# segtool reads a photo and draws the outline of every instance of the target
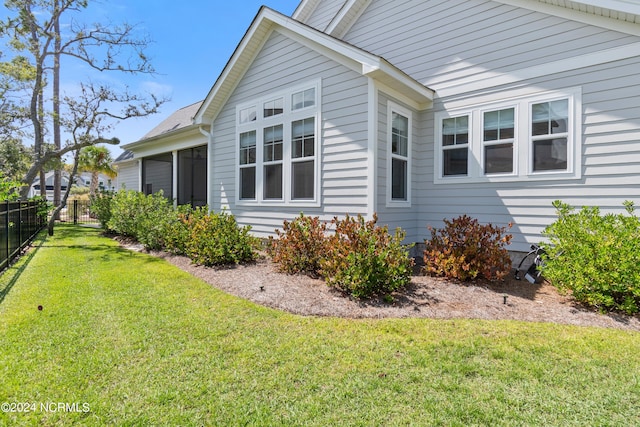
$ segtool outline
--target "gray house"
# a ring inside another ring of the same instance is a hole
[[[523,251],[541,239],[540,231],[556,218],[551,202],[557,198],[576,206],[597,205],[606,211],[621,211],[624,199],[640,203],[640,4],[628,1],[510,0],[303,0],[290,18],[263,6],[204,101],[179,110],[143,139],[123,147],[131,152],[119,167],[127,187],[151,193],[161,189],[179,202],[208,203],[213,210],[229,209],[241,224],[251,224],[256,234],[267,235],[300,212],[329,219],[336,215],[377,213],[381,224],[406,229],[409,241],[421,241],[428,235],[426,225],[440,226],[442,219],[465,214],[499,225],[513,224],[513,250]]]

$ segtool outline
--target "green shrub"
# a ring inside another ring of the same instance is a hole
[[[543,231],[549,241],[545,248],[547,253],[542,271],[545,277],[561,291],[571,291],[576,300],[595,307],[603,311],[616,310],[631,314],[639,312],[640,304],[640,220],[634,213],[633,202],[624,202],[628,214],[611,214],[601,215],[599,207],[583,207],[577,214],[571,206],[556,200],[553,204],[557,211],[558,219]]]
[[[326,232],[326,224],[317,217],[309,217],[302,214],[290,222],[284,220],[283,231],[276,230],[277,240],[270,236],[267,247],[267,251],[282,272],[292,274],[303,273],[318,277],[320,270],[320,260],[325,254],[327,245]]]
[[[510,243],[512,236],[508,234],[504,234],[509,227],[499,227],[491,224],[481,225],[477,219],[464,215],[450,220],[444,219],[445,227],[441,229],[428,228],[431,232],[431,240],[425,240],[424,261],[425,265],[424,269],[426,273],[465,281],[478,278],[483,278],[489,280],[499,280],[505,277],[511,270],[511,262],[508,252],[504,246]]]
[[[114,197],[114,193],[105,191],[106,192],[101,192],[91,197],[90,212],[93,215],[97,218],[101,225],[106,231],[110,231],[108,224],[112,216],[112,201]]]
[[[211,213],[201,216],[195,215],[188,217],[187,224],[190,230],[190,234],[185,246],[187,256],[196,264],[208,266],[253,261],[258,254],[254,251],[259,241],[249,234],[251,226],[239,227],[233,215],[222,212],[220,213]]]
[[[167,222],[165,231],[164,244],[166,250],[174,254],[183,255],[187,255],[187,244],[191,236],[191,226],[200,219],[208,214],[209,210],[206,206],[202,207],[192,208],[191,205],[181,205],[176,208],[176,212],[171,221]]]
[[[164,239],[168,225],[177,220],[177,216],[170,201],[164,197],[162,190],[152,195],[148,195],[135,191],[120,191],[115,194],[111,202],[111,217],[107,224],[108,228],[120,234],[132,237],[144,245],[146,249],[160,249],[164,247]]]
[[[412,272],[413,260],[408,254],[409,247],[401,244],[406,234],[399,228],[392,237],[389,233],[387,227],[380,227],[376,225],[377,215],[370,221],[365,221],[361,214],[356,218],[347,215],[343,221],[336,218],[331,222],[336,226],[335,234],[328,238],[324,256],[321,261],[321,274],[330,286],[334,286],[348,293],[357,298],[365,298],[377,295],[386,295],[403,287],[410,282]]]

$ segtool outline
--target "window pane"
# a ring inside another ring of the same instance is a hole
[[[507,144],[501,144],[485,146],[485,174],[500,173],[509,173],[513,172],[513,144],[509,143]]]
[[[256,108],[257,107],[253,106],[245,109],[240,110],[239,115],[239,123],[246,123],[256,121]]]
[[[463,175],[467,175],[468,152],[467,148],[462,148],[460,149],[452,149],[443,151],[443,172],[445,176]]]
[[[276,126],[271,126],[264,129],[264,151],[263,158],[265,162],[282,160],[283,125],[278,125]]]
[[[394,112],[392,115],[392,153],[406,157],[408,154],[408,137],[409,133],[408,126],[408,118],[398,114]]]
[[[255,199],[255,186],[256,188],[255,179],[256,176],[255,171],[255,167],[245,167],[240,169],[240,199]]]
[[[568,99],[540,103],[532,105],[532,136],[564,133],[568,131]]]
[[[533,162],[533,170],[536,171],[563,170],[567,170],[567,138],[556,138],[558,139],[539,140],[533,142],[533,153],[534,157]]]
[[[266,165],[264,168],[264,199],[282,199],[282,163],[278,164]]]
[[[292,94],[292,109],[295,110],[308,107],[315,105],[315,88],[312,88]]]
[[[251,132],[240,133],[240,164],[252,164],[256,162],[256,131],[249,131]]]
[[[292,199],[314,199],[314,161],[304,161],[302,162],[296,162],[292,163]]]
[[[315,118],[309,118],[292,122],[292,158],[298,158],[311,156],[315,155]]]
[[[466,144],[468,143],[468,116],[463,116],[459,117],[446,119],[442,120],[442,136],[443,140],[442,142],[443,146]]]
[[[407,200],[407,161],[402,159],[392,158],[392,200]]]
[[[484,141],[494,141],[506,139],[512,139],[514,136],[514,108],[510,108],[502,110],[487,112],[484,113]]]
[[[283,98],[279,98],[274,100],[270,101],[264,103],[263,108],[263,115],[265,118],[281,114],[283,113],[283,102],[284,102]]]

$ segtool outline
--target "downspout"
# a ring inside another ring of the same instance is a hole
[[[370,172],[368,175],[367,210],[366,215],[368,219],[372,219],[377,210],[378,196],[378,147],[378,89],[373,79],[368,76],[368,120],[368,163]]]
[[[209,208],[209,210],[213,210],[213,187],[212,183],[213,173],[213,142],[211,132],[204,129],[201,124],[198,129],[202,135],[204,135],[207,139],[207,172],[206,176],[207,190],[207,205]]]

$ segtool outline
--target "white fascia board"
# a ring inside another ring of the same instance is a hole
[[[310,16],[317,7],[321,0],[302,0],[293,13],[292,18],[297,20],[301,22],[305,22]]]
[[[371,0],[348,0],[335,17],[334,17],[325,30],[325,33],[341,39],[362,14],[371,2]]]
[[[195,140],[203,136],[200,132],[200,127],[195,125],[191,125],[175,131],[162,134],[149,138],[141,140],[121,146],[122,149],[130,151],[134,153],[134,158],[140,157],[140,153],[146,153],[150,151],[155,153],[159,152],[170,151],[177,147],[180,149],[203,145],[202,142]],[[188,138],[186,142],[184,140]]]
[[[640,2],[636,0],[605,0],[607,1],[599,0],[573,0],[574,2],[600,8],[613,10],[629,14],[640,15]]]
[[[583,12],[566,7],[558,6],[538,1],[524,0],[493,0],[500,3],[535,11],[595,26],[636,36],[640,36],[640,25],[595,14]],[[629,3],[631,2],[611,1],[604,2],[592,1],[588,2],[582,1],[578,3],[587,4],[605,9],[618,10],[613,7],[620,3]]]
[[[413,108],[420,111],[431,107],[434,99],[434,91],[411,78],[380,57],[376,64],[363,64],[363,74],[372,78],[389,88],[396,91],[399,95],[403,97],[403,101]]]
[[[248,68],[254,58],[263,46],[271,31],[275,30],[294,40],[299,42],[338,62],[367,76],[382,78],[384,83],[401,91],[408,90],[407,96],[412,98],[417,96],[416,102],[421,105],[429,104],[433,98],[433,92],[381,58],[312,28],[308,26],[265,7],[263,7],[195,116],[194,124],[207,124],[214,120],[216,116]]]

